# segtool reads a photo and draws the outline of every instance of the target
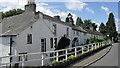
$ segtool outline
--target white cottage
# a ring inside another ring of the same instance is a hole
[[[25,6],[25,12],[21,14],[10,17],[0,20],[0,26],[2,30],[1,29],[0,36],[0,41],[1,39],[0,46],[0,57],[5,56],[11,55],[15,55],[31,53],[40,52],[53,51],[55,50],[55,46],[57,46],[60,39],[64,36],[70,39],[70,43],[69,47],[72,47],[77,46],[82,44],[86,44],[86,39],[91,38],[92,36],[92,34],[95,35],[97,34],[93,33],[88,32],[80,27],[73,26],[70,20],[68,23],[61,21],[59,16],[51,17],[40,12],[36,12],[36,4],[34,2],[30,2],[26,5]],[[21,59],[21,57],[20,57],[13,58],[9,58],[3,61],[5,62],[20,61]],[[32,59],[32,57],[37,58],[41,58],[37,55],[29,57],[27,56],[26,55],[26,60],[28,59]],[[39,66],[40,62],[39,61],[35,63],[30,64],[30,63],[25,65],[35,65],[37,63]],[[49,56],[51,55],[47,55],[45,56]],[[88,34],[88,36],[85,35]],[[99,34],[96,35],[100,36],[99,35]],[[46,61],[49,62],[49,60]]]

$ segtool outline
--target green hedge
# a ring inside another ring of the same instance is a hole
[[[109,39],[107,37],[101,38],[97,38],[95,37],[90,39],[90,43],[95,43],[105,41]]]

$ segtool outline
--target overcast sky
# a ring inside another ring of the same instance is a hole
[[[113,13],[115,17],[115,21],[117,29],[118,31],[118,19],[119,21],[118,16],[118,1],[120,0],[97,0],[98,1],[100,2],[96,2],[96,0],[82,0],[81,1],[79,0],[61,0],[63,1],[59,0],[60,1],[56,0],[37,0],[35,1],[37,5],[37,11],[39,11],[43,12],[43,13],[51,16],[60,15],[62,20],[66,20],[65,19],[68,13],[72,13],[73,17],[73,18],[75,21],[77,17],[81,17],[83,19],[81,20],[90,19],[94,22],[99,25],[101,22],[106,23],[108,18],[108,14],[111,12]],[[19,8],[24,9],[24,5],[27,4],[27,0],[0,0],[0,11],[1,11],[5,12],[11,9],[14,9]]]

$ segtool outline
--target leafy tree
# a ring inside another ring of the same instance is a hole
[[[118,37],[120,37],[120,33],[119,32]]]
[[[101,22],[99,29],[100,32],[105,35],[106,33],[106,27],[103,22],[102,24]]]
[[[0,19],[2,19],[2,14],[4,13],[0,12]]]
[[[20,9],[12,9],[14,10],[10,10],[4,13],[2,12],[1,11],[2,15],[2,19],[8,17],[20,14],[24,12],[24,10]]]
[[[97,26],[95,23],[92,23],[91,25],[93,28],[93,30],[96,30]]]
[[[76,24],[76,26],[82,26],[83,24],[83,20],[82,22],[81,18],[77,17]]]
[[[67,22],[73,25],[74,25],[74,21],[72,17],[73,17],[71,13],[69,13],[66,19],[66,23]]]
[[[115,21],[113,13],[110,13],[108,19],[107,23],[106,24],[107,36],[108,34],[111,40],[113,38],[111,37],[116,38],[117,37],[117,33],[116,28]]]
[[[64,36],[62,37],[61,38],[58,43],[58,46],[55,46],[56,51],[57,50],[64,49],[68,46],[70,45],[70,39],[69,39]]]
[[[84,20],[83,27],[85,29],[90,29],[91,23],[92,23],[90,19],[86,20]]]

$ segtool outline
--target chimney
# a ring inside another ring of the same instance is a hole
[[[28,0],[27,5],[25,5],[25,12],[29,12],[32,11],[36,12],[36,5],[34,0]]]
[[[60,20],[60,16],[54,16],[54,19],[59,20]]]

